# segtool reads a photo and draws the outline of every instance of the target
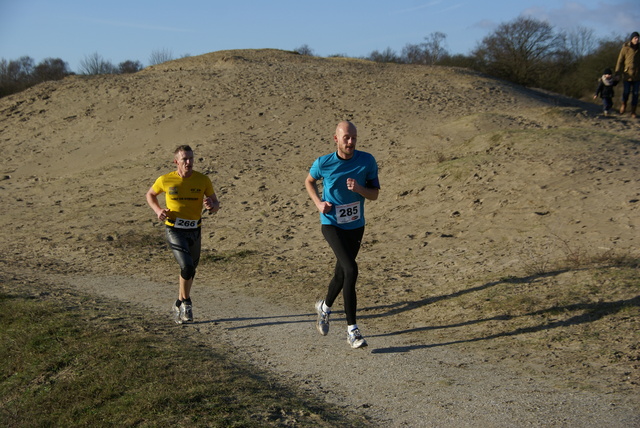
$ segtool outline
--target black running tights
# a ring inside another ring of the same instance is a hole
[[[178,229],[171,227],[166,227],[166,238],[175,258],[181,269],[180,275],[183,279],[188,280],[192,279],[195,275],[197,267],[199,263],[201,248],[201,229]]]
[[[334,275],[329,285],[325,301],[328,306],[332,306],[339,293],[342,291],[343,295],[345,312],[348,325],[356,324],[356,310],[357,306],[356,287],[356,283],[358,275],[358,266],[356,262],[356,258],[360,248],[361,242],[364,232],[364,227],[351,230],[347,230],[329,225],[322,225],[322,231],[323,235],[333,251],[337,259]]]

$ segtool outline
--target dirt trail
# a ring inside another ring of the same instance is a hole
[[[255,364],[279,374],[301,388],[318,394],[328,401],[344,407],[345,411],[361,413],[383,426],[437,427],[448,426],[511,427],[515,426],[628,427],[640,426],[637,417],[640,413],[637,400],[627,396],[561,388],[554,384],[553,379],[523,377],[468,352],[459,344],[417,342],[401,332],[381,329],[375,318],[384,314],[381,310],[362,308],[359,323],[369,342],[369,347],[358,350],[351,350],[346,342],[343,313],[334,312],[332,329],[327,337],[319,336],[314,327],[313,300],[306,308],[274,305],[258,295],[251,295],[229,283],[219,287],[205,282],[199,284],[195,293],[195,323],[176,327],[176,333],[181,329],[195,329],[203,343],[222,339]],[[105,277],[63,277],[57,279],[76,289],[129,303],[137,302],[156,315],[169,317],[170,298],[175,292],[174,287],[138,278],[109,276]],[[147,296],[143,302],[139,296]]]

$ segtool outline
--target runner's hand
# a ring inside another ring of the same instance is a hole
[[[169,209],[162,209],[158,214],[158,218],[159,220],[164,222],[168,217]]]
[[[219,202],[215,201],[210,197],[206,197],[203,202],[206,210],[208,210],[210,214],[216,213],[219,209]]]
[[[329,202],[325,201],[320,201],[320,202],[317,206],[318,210],[322,213],[325,214],[329,213],[332,208],[333,205]]]
[[[347,188],[352,191],[357,192],[358,192],[358,188],[360,187],[359,183],[354,179],[350,178],[347,178]]]

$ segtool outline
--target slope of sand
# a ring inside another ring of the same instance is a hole
[[[312,58],[274,50],[216,52],[153,66],[133,75],[74,77],[44,84],[0,100],[0,135],[3,145],[1,195],[3,206],[2,252],[3,274],[33,288],[41,278],[141,305],[163,316],[175,295],[177,268],[162,241],[162,230],[143,196],[156,177],[172,169],[171,154],[177,144],[190,143],[196,152],[196,168],[210,175],[222,204],[219,214],[205,218],[202,265],[192,294],[201,323],[185,328],[204,341],[217,337],[236,347],[248,358],[356,412],[397,425],[470,425],[478,420],[494,426],[531,424],[637,426],[639,367],[639,284],[637,272],[640,214],[640,121],[625,117],[600,118],[598,106],[516,86],[461,69],[386,65],[344,58]],[[332,135],[338,120],[351,119],[359,129],[359,149],[374,153],[380,165],[381,199],[367,204],[367,228],[360,258],[359,323],[371,344],[364,352],[347,349],[339,304],[330,335],[322,339],[313,328],[313,302],[324,293],[334,260],[319,231],[318,216],[302,185],[313,159],[333,150]]]

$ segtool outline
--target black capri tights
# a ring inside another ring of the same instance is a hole
[[[325,300],[327,306],[332,306],[339,293],[342,291],[343,295],[345,312],[348,325],[352,325],[356,324],[356,311],[357,305],[356,288],[356,283],[358,276],[358,266],[356,262],[356,258],[358,254],[364,232],[364,226],[360,228],[349,230],[342,229],[335,226],[327,225],[322,225],[322,231],[323,235],[333,251],[337,259],[334,275],[329,285],[327,294]]]
[[[201,229],[178,229],[170,227],[166,227],[166,238],[175,258],[179,265],[181,270],[180,274],[183,279],[188,280],[194,278],[200,257],[201,247]]]

